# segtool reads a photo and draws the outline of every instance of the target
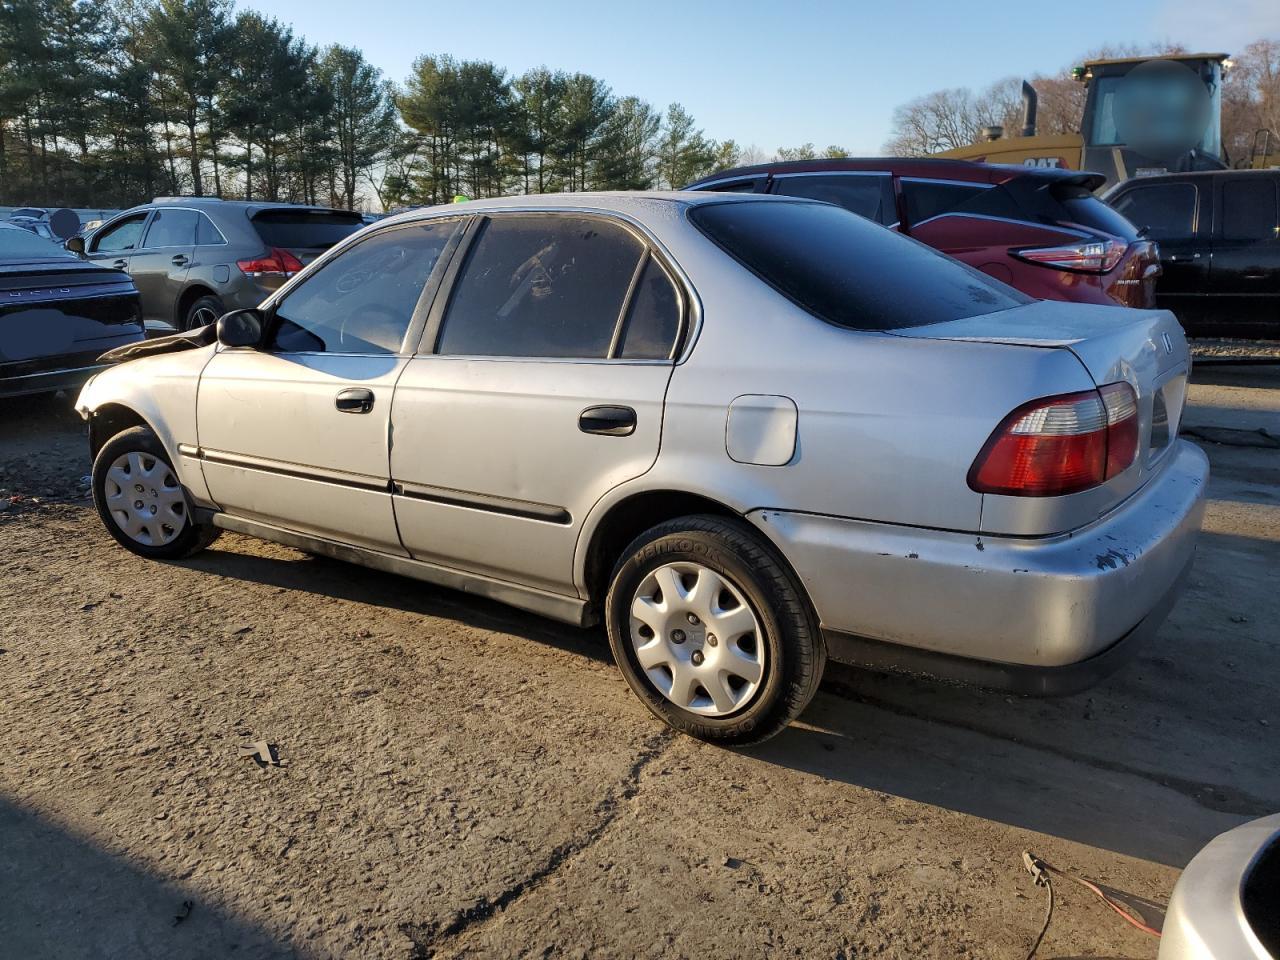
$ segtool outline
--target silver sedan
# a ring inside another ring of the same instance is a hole
[[[674,728],[717,743],[753,743],[780,731],[813,697],[828,656],[1040,693],[1068,692],[1097,680],[1160,624],[1192,559],[1208,471],[1203,453],[1177,437],[1189,370],[1188,347],[1172,314],[1034,301],[978,272],[834,206],[796,199],[694,193],[512,197],[423,210],[384,220],[330,250],[256,309],[224,315],[216,344],[178,343],[100,374],[78,398],[94,452],[93,490],[106,529],[126,548],[151,559],[187,556],[226,528],[493,598],[579,625],[604,621],[619,668],[641,701]]]

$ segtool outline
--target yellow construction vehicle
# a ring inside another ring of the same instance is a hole
[[[1103,174],[1109,184],[1131,177],[1169,172],[1226,168],[1221,136],[1221,88],[1224,72],[1231,66],[1227,53],[1200,53],[1194,54],[1095,60],[1073,69],[1072,78],[1086,85],[1086,96],[1078,134],[1039,136],[1036,129],[1037,93],[1029,83],[1023,82],[1024,117],[1021,135],[1006,137],[1001,127],[987,127],[982,142],[940,153],[944,157],[1000,163],[1088,170]]]

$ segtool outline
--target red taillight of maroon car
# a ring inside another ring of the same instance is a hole
[[[1130,384],[1119,382],[1094,390],[1039,399],[1016,409],[995,430],[972,465],[968,477],[969,486],[977,492],[1016,496],[1057,496],[1078,492],[1098,485],[1126,470],[1135,460],[1138,447],[1138,411],[1136,394]]]
[[[278,276],[289,277],[302,270],[304,266],[300,260],[288,251],[280,248],[271,248],[266,256],[247,260],[240,260],[236,263],[243,273],[250,277],[271,276]]]
[[[1009,251],[1016,257],[1030,263],[1053,268],[1095,273],[1106,273],[1115,267],[1125,255],[1127,244],[1108,239],[1056,246],[1024,248]]]

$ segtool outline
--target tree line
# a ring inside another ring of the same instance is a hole
[[[1016,135],[1022,126],[1021,78],[1007,77],[981,90],[961,87],[935,91],[901,105],[894,112],[891,135],[883,150],[890,155],[922,156],[979,142],[984,126],[1003,126],[1006,136]],[[1280,147],[1280,39],[1263,39],[1253,42],[1235,56],[1222,87],[1222,140],[1229,159],[1234,162],[1250,158],[1258,131],[1271,131],[1271,152]],[[1068,66],[1057,72],[1028,78],[1038,93],[1037,133],[1048,135],[1078,133],[1086,91],[1085,85],[1070,78]],[[1188,53],[1186,48],[1168,45],[1144,50],[1132,47],[1108,46],[1093,51],[1075,62],[1116,57]]]
[[[159,195],[194,195],[332,204],[354,209],[440,202],[460,193],[478,197],[522,192],[673,187],[743,159],[767,160],[758,150],[708,138],[679,103],[660,110],[636,96],[618,96],[598,77],[540,67],[515,76],[493,63],[423,55],[402,85],[394,85],[356,49],[340,45],[317,48],[280,21],[249,10],[234,11],[229,0],[0,0],[0,204],[122,207]],[[775,155],[820,155],[811,143]]]

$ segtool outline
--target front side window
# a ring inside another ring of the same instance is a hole
[[[775,182],[774,192],[783,195],[812,199],[835,204],[859,215],[883,224],[890,224],[897,221],[891,177],[871,175],[807,175],[779,177]]]
[[[1259,240],[1276,239],[1278,235],[1276,182],[1269,177],[1255,178],[1251,177],[1247,179],[1229,180],[1223,184],[1222,197],[1222,220],[1221,237],[1226,240]]]
[[[949,321],[1006,310],[1032,302],[1030,298],[922,244],[829,204],[761,198],[756,200],[726,201],[696,206],[689,213],[690,220],[719,247],[792,302],[829,323],[860,330],[892,330]]]
[[[1196,223],[1197,188],[1193,183],[1175,182],[1135,187],[1114,200],[1111,204],[1139,229],[1145,228],[1145,236],[1154,240],[1189,239],[1195,235]]]
[[[458,356],[607,358],[627,294],[645,248],[641,241],[621,226],[595,218],[551,214],[498,216],[488,222],[470,252],[465,269],[455,285],[439,341],[438,353]]]
[[[147,230],[146,238],[142,246],[148,249],[170,247],[189,247],[194,244],[198,214],[193,211],[182,209],[158,209]]]
[[[143,212],[124,219],[108,227],[94,239],[92,251],[104,253],[129,251],[135,249],[139,244],[147,214]]]
[[[354,354],[393,354],[399,352],[423,291],[457,225],[457,220],[435,221],[382,231],[340,253],[288,294],[275,310],[276,326],[270,348],[280,352],[320,352]]]

